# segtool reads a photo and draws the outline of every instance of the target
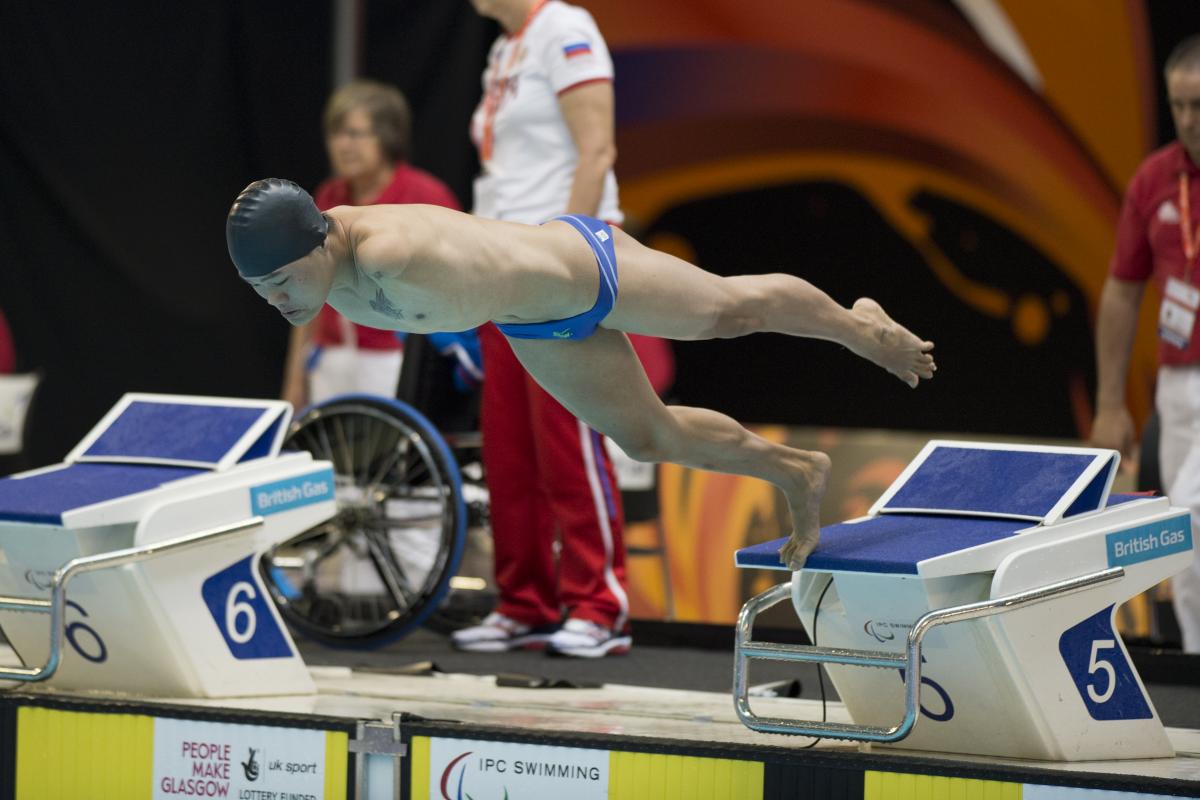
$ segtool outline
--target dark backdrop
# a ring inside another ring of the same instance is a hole
[[[325,176],[325,161],[318,120],[330,87],[331,4],[322,2],[208,0],[202,3],[127,2],[103,4],[7,0],[0,4],[0,309],[10,318],[21,370],[40,369],[45,375],[31,421],[29,460],[33,465],[57,461],[124,391],[154,391],[218,395],[277,396],[288,328],[238,280],[225,251],[222,221],[230,202],[248,181],[265,176],[285,176],[311,188]],[[407,0],[369,4],[365,73],[398,83],[415,106],[415,162],[447,180],[466,203],[475,166],[466,130],[493,27],[475,15],[466,1]]]
[[[0,6],[0,306],[12,325],[21,369],[40,369],[46,378],[37,400],[29,446],[32,464],[56,461],[125,390],[274,397],[278,391],[287,327],[238,280],[223,248],[223,217],[233,197],[250,179],[284,175],[312,188],[325,174],[318,115],[330,88],[331,15],[328,2],[206,0],[202,3],[132,1],[113,4],[5,0]],[[477,18],[465,0],[378,0],[366,4],[363,73],[401,85],[415,111],[415,162],[446,180],[466,205],[476,163],[465,130],[477,97],[484,54],[497,29]],[[861,409],[862,421],[823,417],[805,404],[772,404],[744,388],[757,383],[753,369],[778,370],[776,363],[754,364],[755,343],[711,345],[703,377],[684,378],[685,402],[719,407],[760,421],[771,408],[773,421],[906,427],[913,420],[900,409]],[[1148,4],[1159,65],[1171,44],[1200,26],[1194,0],[1157,0]],[[801,377],[831,384],[846,359]],[[952,421],[966,428],[997,426],[977,417]],[[1172,136],[1165,106],[1160,115],[1160,139]]]

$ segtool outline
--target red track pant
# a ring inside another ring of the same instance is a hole
[[[557,623],[564,614],[620,630],[626,626],[628,613],[621,501],[602,436],[581,423],[530,378],[499,331],[490,323],[479,330],[485,370],[482,411],[483,457],[489,491],[495,554],[495,573],[500,597],[497,611],[521,622],[534,625]],[[554,546],[556,532],[562,543],[556,569]]]

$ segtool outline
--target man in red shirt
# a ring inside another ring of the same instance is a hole
[[[1164,487],[1174,504],[1191,508],[1193,533],[1200,518],[1200,336],[1195,323],[1200,304],[1200,269],[1197,265],[1200,229],[1200,36],[1191,36],[1176,47],[1166,62],[1165,79],[1178,140],[1152,153],[1139,167],[1127,189],[1119,222],[1116,249],[1100,302],[1096,337],[1098,378],[1097,409],[1091,440],[1097,445],[1128,452],[1134,437],[1133,424],[1125,402],[1125,387],[1140,305],[1146,281],[1152,279],[1163,295],[1158,317],[1160,366],[1156,402],[1161,424],[1160,464]],[[1186,652],[1200,653],[1200,563],[1194,561],[1188,569],[1173,579],[1174,604]]]
[[[313,199],[322,212],[336,206],[419,203],[460,209],[452,192],[435,177],[407,163],[410,152],[410,111],[402,94],[394,87],[368,80],[356,80],[337,90],[327,103],[323,121],[327,148],[333,176],[318,187]],[[290,340],[282,395],[298,409],[339,394],[355,391],[394,397],[400,371],[402,347],[394,332],[353,324],[326,305],[316,320],[293,330]]]

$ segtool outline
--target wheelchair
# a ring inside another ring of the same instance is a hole
[[[455,391],[446,362],[422,336],[408,336],[396,400],[374,395],[343,395],[305,409],[293,421],[283,449],[305,450],[334,464],[338,513],[333,519],[280,544],[264,556],[260,565],[280,612],[296,633],[331,647],[377,648],[402,637],[424,624],[436,630],[459,626],[446,617],[451,578],[456,575],[466,547],[468,524],[478,526],[486,523],[486,495],[479,466],[471,461],[479,446],[479,436],[472,432],[478,418],[478,398]],[[467,465],[471,475],[465,484],[458,459]]]

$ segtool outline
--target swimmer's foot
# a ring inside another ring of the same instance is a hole
[[[821,501],[825,492],[831,461],[823,452],[800,452],[790,472],[794,477],[794,484],[785,491],[793,523],[793,532],[780,551],[780,560],[793,571],[800,569],[818,542],[820,534],[819,515]]]
[[[853,351],[883,368],[913,388],[917,386],[921,379],[931,379],[937,368],[931,353],[934,347],[933,342],[923,341],[890,318],[876,301],[866,298],[861,298],[853,304],[851,313],[860,319],[864,333],[861,341],[847,344]]]

